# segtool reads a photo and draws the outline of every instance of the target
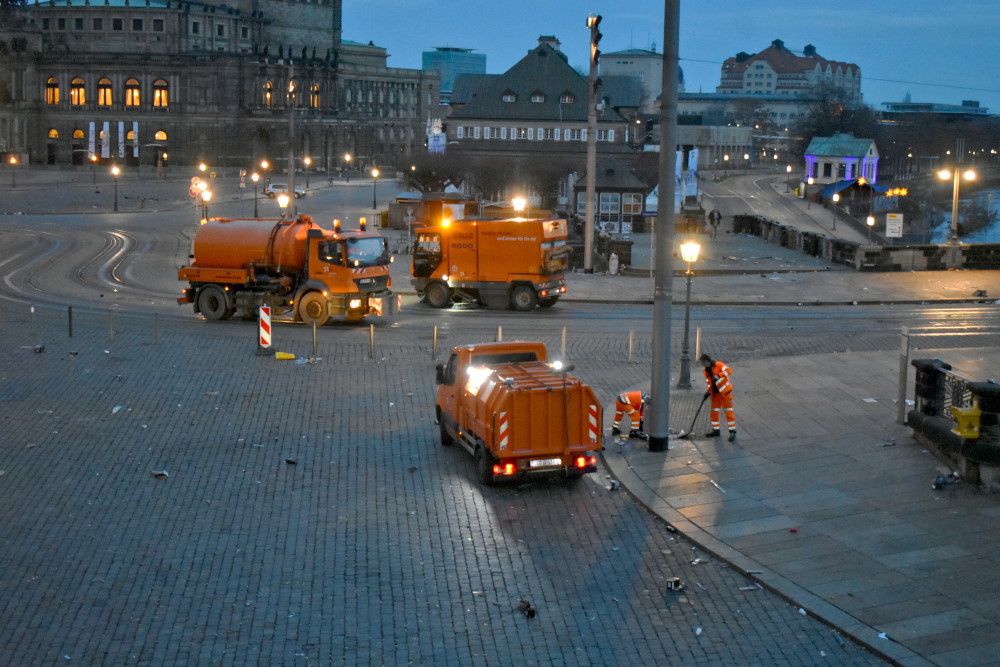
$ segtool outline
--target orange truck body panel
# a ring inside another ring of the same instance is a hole
[[[411,270],[416,291],[420,294],[430,282],[443,282],[458,293],[509,287],[517,283],[532,284],[541,297],[565,293],[564,273],[568,268],[569,247],[566,243],[569,230],[565,219],[508,218],[496,220],[462,220],[416,229],[417,245]],[[430,259],[419,251],[428,247],[439,247],[439,254]]]
[[[472,454],[479,445],[488,451],[491,462],[506,471],[497,477],[522,477],[535,473],[557,473],[574,477],[596,469],[593,453],[600,449],[602,409],[592,388],[577,378],[560,373],[548,362],[544,344],[532,341],[473,345],[455,348],[441,379],[453,381],[449,384],[440,383],[438,394],[438,420],[449,434]],[[580,456],[587,460],[584,466],[577,462]]]

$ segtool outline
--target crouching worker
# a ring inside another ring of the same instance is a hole
[[[706,398],[711,397],[710,421],[712,430],[705,437],[718,437],[720,433],[721,417],[720,412],[724,411],[729,431],[729,441],[734,441],[736,437],[736,419],[733,406],[731,373],[731,369],[721,361],[716,361],[706,354],[702,354],[699,360],[703,367],[707,385]]]
[[[645,406],[649,399],[648,395],[639,391],[620,393],[616,398],[615,413],[612,429],[612,435],[621,435],[620,425],[624,416],[628,416],[630,423],[629,438],[647,438],[644,432],[644,416]]]

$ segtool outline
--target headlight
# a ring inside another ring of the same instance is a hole
[[[353,309],[357,309],[360,308],[362,303],[360,299],[351,299],[349,302],[349,308]]]

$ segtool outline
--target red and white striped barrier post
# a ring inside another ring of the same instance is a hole
[[[257,355],[266,355],[270,353],[271,347],[271,309],[267,306],[260,306],[258,313],[259,327],[257,351]]]

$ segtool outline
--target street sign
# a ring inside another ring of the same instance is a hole
[[[902,238],[903,234],[903,224],[904,218],[903,214],[891,213],[886,215],[886,238]]]

